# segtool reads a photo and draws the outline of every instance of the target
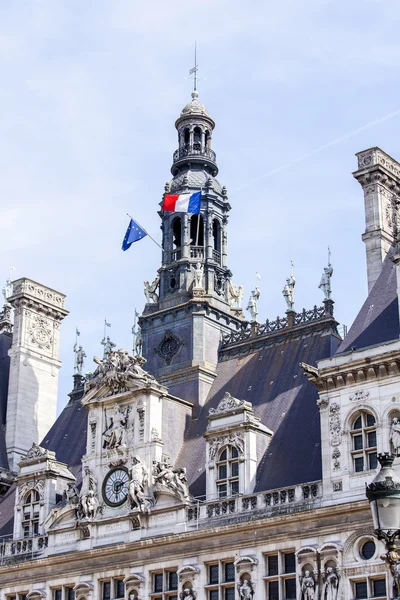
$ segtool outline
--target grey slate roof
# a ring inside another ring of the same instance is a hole
[[[337,353],[347,352],[353,348],[359,350],[363,348],[387,342],[398,339],[400,334],[399,311],[397,293],[396,268],[391,258],[396,250],[392,248],[384,260],[381,273],[357,316],[346,337],[338,349]]]
[[[196,168],[194,167],[190,170],[186,170],[181,172],[170,181],[170,189],[171,193],[181,191],[184,187],[184,178],[187,177],[187,184],[189,188],[198,190],[206,187],[207,180],[210,179],[213,181],[213,185],[215,192],[221,194],[222,190],[222,187],[219,181],[214,177],[213,177],[202,168]]]
[[[227,390],[236,398],[252,402],[255,415],[274,432],[273,438],[259,465],[255,492],[318,480],[322,476],[319,411],[316,402],[318,395],[315,386],[305,378],[300,365],[301,361],[315,365],[317,360],[334,355],[340,340],[328,333],[295,339],[259,350],[248,355],[229,359],[218,364],[216,378],[210,392],[209,397],[198,418],[192,421],[177,463],[186,467],[192,494],[199,497],[205,495],[205,441],[202,434],[206,431],[208,410],[216,407]]]

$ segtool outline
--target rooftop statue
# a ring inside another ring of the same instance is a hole
[[[133,381],[141,380],[145,383],[154,382],[154,377],[150,375],[142,368],[146,361],[142,356],[131,356],[125,349],[120,349],[116,351],[110,351],[103,360],[98,357],[94,357],[94,361],[98,366],[94,373],[88,379],[85,384],[85,393],[94,388],[99,388],[106,384],[110,389],[107,396],[109,396],[127,391],[131,389]]]
[[[153,281],[150,285],[149,281],[144,281],[144,291],[146,298],[146,302],[149,303],[158,303],[159,299],[158,295],[156,292],[157,289],[159,284],[160,278],[158,275]]]
[[[256,321],[258,313],[258,301],[260,297],[260,291],[258,287],[256,286],[254,290],[252,291],[248,302],[247,309],[250,313],[252,321]]]
[[[241,303],[243,299],[244,295],[244,289],[242,285],[236,286],[233,284],[232,280],[229,280],[228,289],[230,295],[229,302],[230,307],[240,309],[241,307]]]
[[[288,278],[286,279],[286,283],[282,291],[282,293],[286,301],[288,310],[293,310],[294,300],[294,289],[296,281],[293,275],[293,274]]]

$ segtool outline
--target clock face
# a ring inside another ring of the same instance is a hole
[[[127,470],[121,467],[109,471],[104,480],[102,491],[104,500],[109,506],[116,507],[122,505],[125,501],[128,495],[129,481],[129,476]]]

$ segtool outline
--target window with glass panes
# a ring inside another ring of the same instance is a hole
[[[367,600],[371,599],[378,600],[386,600],[387,596],[386,591],[386,578],[383,576],[357,581],[352,582],[353,596],[355,600]]]
[[[52,600],[75,600],[75,593],[73,589],[74,585],[70,585],[68,586],[64,586],[57,588],[53,588],[52,591]],[[19,598],[19,600],[22,600],[22,598]]]
[[[355,473],[377,468],[377,452],[376,429],[376,424],[374,416],[366,411],[361,411],[356,417],[351,428],[353,468]]]
[[[207,575],[206,596],[207,600],[235,600],[235,570],[234,561],[220,561],[213,563],[207,565]]]
[[[153,573],[151,578],[152,584],[150,596],[156,600],[178,600],[178,578],[177,569],[165,569],[165,570]]]
[[[108,580],[102,581],[102,593],[101,600],[112,600],[123,599],[125,596],[125,585],[122,577],[116,577]],[[64,600],[72,600],[75,598],[73,597],[69,599],[65,596]]]
[[[296,578],[295,573],[296,569],[295,562],[295,556],[294,552],[278,552],[265,555],[265,577],[264,577],[266,592],[266,596],[267,600],[296,600]]]
[[[22,513],[23,517],[22,522],[23,537],[32,537],[39,534],[39,520],[40,500],[40,496],[38,490],[32,490],[26,495],[22,509]]]
[[[232,446],[227,446],[220,452],[216,466],[217,468],[217,489],[218,497],[224,497],[236,495],[239,493],[239,459],[238,450]]]

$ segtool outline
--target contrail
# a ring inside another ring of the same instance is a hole
[[[362,126],[327,143],[284,164],[262,175],[247,182],[241,186],[230,192],[235,193],[273,175],[290,167],[315,155],[354,136],[363,131],[390,119],[400,114],[400,107],[393,112],[381,117]]]

